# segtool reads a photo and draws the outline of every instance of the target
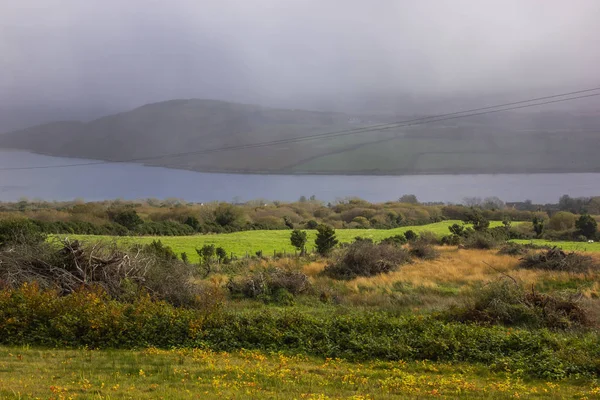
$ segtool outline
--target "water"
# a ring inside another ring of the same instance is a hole
[[[315,195],[320,200],[329,201],[346,197],[358,197],[374,202],[394,200],[404,194],[415,194],[420,201],[460,202],[466,197],[478,197],[497,196],[506,201],[521,201],[529,199],[536,203],[556,202],[561,195],[568,194],[573,197],[600,195],[600,173],[535,174],[380,176],[251,175],[202,173],[133,164],[112,163],[71,168],[2,171],[1,168],[24,167],[79,163],[87,161],[47,156],[18,151],[0,150],[0,201],[16,201],[22,198],[52,200],[71,200],[78,198],[90,201],[107,199],[178,198],[196,202],[223,201],[241,201],[259,199],[288,201],[296,200],[301,196]]]

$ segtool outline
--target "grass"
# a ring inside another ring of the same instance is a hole
[[[600,252],[600,242],[589,243],[587,242],[563,241],[551,241],[540,239],[532,239],[530,240],[512,240],[513,242],[523,244],[527,244],[531,243],[537,245],[543,246],[558,247],[566,251],[573,251],[596,252]]]
[[[178,254],[186,252],[192,262],[199,260],[195,250],[207,244],[223,247],[229,253],[233,253],[238,256],[254,255],[256,251],[262,250],[264,255],[271,255],[275,252],[281,252],[294,253],[295,249],[290,243],[290,230],[257,230],[255,231],[245,231],[226,234],[215,234],[188,236],[132,237],[121,237],[86,235],[69,235],[70,238],[87,241],[94,240],[116,240],[120,243],[126,244],[131,243],[139,243],[146,244],[159,239],[166,245],[170,246]],[[428,231],[440,236],[449,234],[448,227],[456,223],[460,224],[464,222],[457,220],[450,220],[441,222],[417,226],[408,226],[389,230],[369,229],[340,229],[335,231],[339,242],[351,242],[358,236],[369,238],[378,241],[411,230],[418,233]],[[316,237],[316,230],[307,230],[308,236],[307,246],[310,250]],[[498,221],[492,221],[490,227],[503,225]]]
[[[4,399],[182,399],[221,399],[225,398],[248,399],[372,399],[418,397],[473,398],[499,399],[524,397],[545,399],[580,398],[599,398],[600,388],[597,382],[582,380],[565,380],[558,382],[546,382],[541,380],[523,379],[518,371],[511,371],[508,365],[504,371],[493,371],[487,365],[420,362],[387,362],[375,361],[362,364],[352,363],[337,359],[322,359],[242,350],[234,353],[212,352],[198,349],[176,350],[149,349],[138,351],[106,350],[67,350],[0,347],[0,397]]]

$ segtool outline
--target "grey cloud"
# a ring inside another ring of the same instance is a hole
[[[319,100],[326,108],[329,100],[362,95],[449,96],[453,93],[473,92],[477,93],[548,88],[575,89],[597,84],[597,63],[600,59],[600,2],[593,0],[438,0],[406,1],[382,0],[222,0],[218,1],[184,0],[0,0],[0,104],[58,104],[62,106],[89,104],[131,107],[149,102],[184,97],[195,97],[294,105]]]

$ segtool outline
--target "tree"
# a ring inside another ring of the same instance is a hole
[[[239,207],[226,203],[220,203],[216,208],[214,212],[215,221],[221,226],[233,226],[238,225],[242,218],[243,214],[243,210]]]
[[[227,253],[225,249],[221,247],[217,247],[215,251],[216,256],[219,261],[220,262],[224,262],[227,257]]]
[[[543,233],[544,227],[544,221],[543,219],[538,217],[539,216],[534,216],[532,220],[533,228],[534,231],[538,237]]]
[[[418,237],[418,236],[415,232],[411,230],[407,230],[404,234],[404,235],[408,242],[409,241],[413,241],[417,239]]]
[[[401,203],[417,204],[419,203],[417,198],[416,195],[412,194],[407,194],[402,196],[401,196],[398,201]]]
[[[144,222],[139,216],[135,210],[130,209],[117,212],[112,216],[112,220],[117,223],[125,227],[130,230],[132,230],[139,225],[140,225]]]
[[[451,234],[458,236],[462,236],[464,233],[465,229],[463,225],[455,224],[454,224],[448,228]]]
[[[305,247],[307,240],[307,236],[306,232],[296,229],[291,232],[290,239],[291,243],[294,247],[300,251],[300,252],[302,256],[305,252]]]
[[[200,231],[201,227],[200,221],[196,217],[192,216],[188,216],[190,217],[187,217],[184,223],[184,224],[189,226],[195,230],[196,231]]]
[[[322,255],[326,255],[339,243],[337,239],[335,234],[335,230],[331,227],[324,224],[317,225],[317,236],[315,240],[315,244],[317,249],[317,252]]]
[[[309,229],[316,229],[318,225],[318,223],[314,220],[310,220],[306,222],[306,228]]]
[[[597,229],[597,223],[595,219],[591,216],[586,214],[579,217],[575,224],[576,228],[578,229],[579,233],[589,239],[593,239],[596,237]]]
[[[307,200],[306,196],[302,195],[301,197],[300,195],[299,202],[303,203],[307,202]]]
[[[214,244],[206,244],[200,249],[196,249],[197,254],[200,258],[200,264],[203,269],[204,277],[208,277],[208,276],[212,271],[212,262],[216,252]]]
[[[473,224],[473,229],[477,231],[485,231],[489,226],[489,220],[487,220],[479,209],[473,208],[469,214],[466,218],[465,222]]]
[[[561,231],[572,229],[574,228],[577,219],[576,215],[566,211],[560,211],[555,213],[554,213],[550,219],[549,224],[550,229]]]

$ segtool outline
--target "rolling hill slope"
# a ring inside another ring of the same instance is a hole
[[[600,158],[597,154],[600,147],[600,113],[588,112],[584,115],[555,111],[551,112],[505,113],[382,131],[373,131],[349,136],[206,154],[159,158],[144,161],[148,164],[201,171],[279,173],[382,174],[580,172],[600,171]],[[188,99],[149,104],[127,112],[107,116],[86,123],[76,121],[54,122],[0,135],[0,147],[21,149],[51,155],[116,161],[258,143],[354,128],[412,118],[408,116],[379,117],[357,116],[340,113],[277,109],[252,105],[210,100]]]

